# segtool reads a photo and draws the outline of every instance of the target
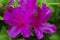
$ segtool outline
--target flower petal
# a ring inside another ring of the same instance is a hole
[[[35,33],[38,39],[42,39],[43,37],[43,32],[40,30],[36,28],[34,28]]]
[[[9,31],[7,31],[9,35],[11,38],[15,38],[20,32],[20,29],[17,27],[13,27],[9,29],[7,30]]]
[[[52,10],[45,5],[47,4],[42,3],[41,15],[41,21],[46,21],[52,14]]]
[[[7,24],[12,25],[10,26],[14,25],[13,19],[12,15],[8,12],[6,12],[3,16],[4,22]]]
[[[24,38],[26,38],[30,37],[31,33],[30,28],[29,26],[24,26],[23,28],[22,26],[21,33],[22,34]]]
[[[30,14],[34,14],[34,10],[36,5],[36,0],[29,0],[31,1],[27,0],[20,0],[19,4],[21,8],[25,11],[27,16],[32,15]]]
[[[43,29],[44,32],[50,34],[56,32],[56,26],[54,24],[44,23],[43,26],[44,26]]]

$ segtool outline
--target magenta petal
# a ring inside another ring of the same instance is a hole
[[[22,34],[24,38],[26,38],[30,37],[31,33],[30,28],[26,26],[27,27],[22,27],[21,31],[21,35]]]
[[[56,32],[56,26],[54,24],[44,23],[43,26],[44,26],[43,31],[46,33],[50,34]]]
[[[20,32],[20,29],[16,27],[11,27],[13,28],[8,29],[8,31],[7,31],[9,35],[11,38],[15,38]]]
[[[13,26],[14,24],[12,15],[8,12],[7,12],[3,15],[4,21],[5,23],[10,25]]]
[[[45,21],[46,20],[52,15],[52,11],[48,6],[47,8],[46,4],[42,3],[41,15],[41,21]]]
[[[19,0],[19,5],[24,7],[25,6],[30,7],[34,5],[35,4],[36,6],[36,0]]]
[[[34,10],[36,5],[36,0],[20,0],[19,3],[19,4],[24,11],[25,11],[28,16],[32,14],[34,14]]]
[[[43,37],[43,31],[40,30],[36,28],[34,28],[35,33],[38,39],[42,39]]]

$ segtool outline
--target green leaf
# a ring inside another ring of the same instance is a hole
[[[56,34],[52,34],[50,38],[50,40],[59,40],[60,39],[58,35]]]
[[[0,0],[0,1],[4,7],[5,6],[6,6],[9,1],[10,0]]]
[[[3,6],[0,0],[0,7],[2,7]]]
[[[43,2],[48,6],[51,8],[52,6],[50,5],[55,5],[59,6],[60,4],[60,0],[37,0],[37,5],[39,5],[42,9],[42,2]]]
[[[56,5],[59,6],[60,4],[60,0],[46,0],[46,2],[44,2],[48,5],[46,6],[52,7],[52,5]]]
[[[23,38],[18,38],[16,39],[12,39],[15,40],[26,40]]]
[[[37,5],[41,7],[39,8],[42,8],[42,0],[37,0]]]
[[[17,7],[18,5],[18,0],[14,0],[14,7]]]
[[[0,15],[0,20],[4,20],[3,19]]]
[[[55,5],[60,4],[60,0],[43,0],[41,1],[49,5]]]
[[[0,32],[0,40],[11,40],[11,39],[7,33],[6,29],[4,28],[6,27],[2,27],[1,31]]]

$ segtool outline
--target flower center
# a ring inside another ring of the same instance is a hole
[[[25,25],[24,20],[22,17],[18,17],[17,15],[15,16],[14,17],[15,20],[13,21],[15,22],[17,26],[24,26]]]

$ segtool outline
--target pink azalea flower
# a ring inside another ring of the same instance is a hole
[[[20,0],[21,4],[18,5],[22,5],[20,7],[12,8],[7,8],[8,11],[3,15],[3,16],[5,23],[11,26],[9,30],[8,28],[8,31],[7,31],[11,38],[15,38],[18,34],[24,35],[22,36],[26,38],[30,37],[31,33],[30,28],[30,23],[29,25],[30,21],[30,18],[33,13],[34,15],[34,11],[35,7],[34,9],[35,5],[36,4],[30,4],[36,2],[36,1],[29,0],[31,1],[25,0],[27,1],[26,4],[26,6],[24,0],[22,0],[24,1]],[[30,5],[31,5],[31,6],[27,6]],[[34,6],[32,6],[32,5],[33,5]]]
[[[34,31],[38,39],[42,39],[43,37],[43,33],[47,33],[50,34],[56,32],[56,26],[53,24],[48,23],[47,21],[50,16],[51,16],[52,12],[52,10],[45,5],[47,4],[42,3],[42,9],[40,9],[37,5],[36,9],[36,13],[33,17],[32,15],[32,24],[31,22],[33,29],[34,27]]]
[[[53,11],[49,8],[43,3],[42,5],[42,9],[41,9],[37,6],[36,5],[36,0],[21,0],[17,3],[21,6],[14,8],[7,8],[8,11],[3,15],[4,21],[6,24],[10,25],[10,28],[7,30],[9,31],[7,31],[11,38],[15,38],[18,34],[20,34],[24,37],[26,38],[30,37],[31,33],[30,26],[31,24],[34,29],[34,31],[38,39],[44,38],[43,37],[43,33],[47,33],[50,34],[56,32],[56,26],[53,24],[47,23],[48,18],[51,16],[52,12]],[[36,14],[34,14],[34,12],[36,9]]]

